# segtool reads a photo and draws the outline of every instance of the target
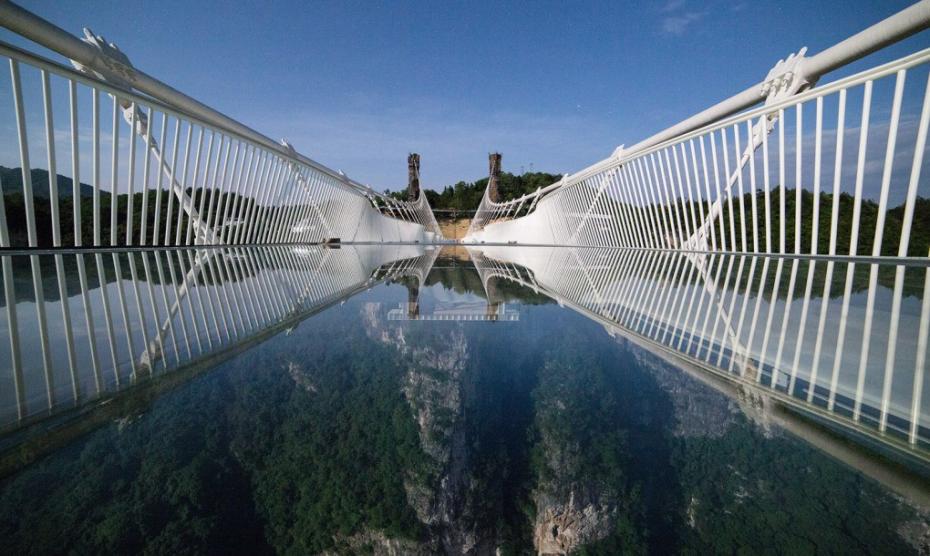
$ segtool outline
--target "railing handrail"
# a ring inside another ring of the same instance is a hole
[[[133,66],[127,66],[116,60],[105,56],[98,50],[59,27],[7,0],[0,0],[0,25],[21,36],[94,70],[104,73],[113,71],[113,67],[117,66],[120,75],[132,84],[133,88],[161,103],[190,117],[198,119],[225,132],[245,138],[283,157],[308,166],[343,183],[361,194],[384,198],[384,195],[361,183],[306,156],[286,148],[280,143],[179,91]],[[113,83],[107,83],[108,87],[119,90]],[[50,60],[37,57],[47,63],[56,63]],[[71,70],[62,66],[61,70]]]

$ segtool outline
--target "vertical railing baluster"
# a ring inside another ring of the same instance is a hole
[[[77,100],[77,89],[75,81],[69,79],[69,95],[71,136],[72,196],[74,246],[82,246],[82,198],[83,194],[80,179],[79,134]]]
[[[118,98],[113,95],[112,122],[111,166],[110,183],[110,246],[117,246],[117,234],[118,222],[117,217],[119,201],[119,188],[118,179],[119,157],[120,104]]]
[[[143,164],[142,189],[142,206],[140,218],[140,235],[138,245],[143,246],[149,245],[147,238],[148,236],[148,209],[150,177],[152,138],[154,119],[153,108],[149,106],[146,113],[145,153]],[[157,148],[163,149],[164,145],[163,141],[157,144]]]
[[[159,139],[160,151],[156,184],[155,199],[155,210],[152,239],[150,245],[157,246],[161,238],[160,229],[162,218],[161,219],[164,170],[164,166],[161,162],[167,147],[166,141],[167,131],[169,124],[167,113],[162,112],[161,131]],[[167,245],[167,223],[170,219],[166,209],[166,229],[165,238],[160,245]],[[177,149],[175,145],[172,148],[172,168],[174,168],[174,160],[176,160]],[[179,125],[177,125],[173,139],[176,146],[179,135]],[[171,191],[167,194],[169,198],[168,201],[170,206]]]
[[[52,246],[61,247],[61,238],[59,204],[58,177],[56,161],[55,139],[49,74],[46,70],[40,70],[41,75],[45,121],[46,125],[46,145],[48,168],[48,180],[52,233]]]
[[[136,147],[137,139],[136,135],[137,119],[137,105],[133,102],[130,106],[130,129],[128,134],[129,148],[127,187],[126,222],[125,245],[129,246],[133,245],[134,194],[135,171]]]
[[[232,174],[229,174],[229,170],[230,160],[229,156],[233,141],[232,137],[230,137],[226,145],[226,152],[224,156],[224,167],[222,175],[219,181],[219,187],[214,189],[215,193],[211,201],[211,206],[209,211],[207,228],[214,231],[216,234],[217,242],[222,243],[223,220],[221,216],[229,197],[232,193],[232,186],[238,166],[240,149],[242,142],[237,140],[231,163],[232,167]]]
[[[227,210],[230,213],[224,216],[223,243],[233,243],[234,235],[230,230],[234,225],[238,227],[237,223],[239,216],[239,206],[244,194],[241,180],[246,179],[246,187],[248,187],[248,183],[251,178],[252,168],[256,150],[249,145],[246,145],[247,153],[243,154],[242,165],[238,174],[234,192],[230,193],[234,196],[227,204]],[[248,162],[246,162],[246,154],[248,157]]]
[[[925,151],[928,128],[930,124],[930,75],[924,88],[924,98],[919,123],[905,204],[897,255],[899,259],[907,257],[919,186],[923,160],[926,155]],[[891,398],[897,348],[899,323],[906,268],[903,264],[898,264],[895,269],[895,276],[890,317],[881,400],[879,431],[886,431]]]
[[[99,90],[96,88],[92,88],[92,123],[93,127],[92,134],[92,164],[93,208],[93,244],[96,248],[102,245],[101,186],[100,179],[101,166],[100,139],[100,107]]]
[[[208,230],[214,232],[214,237],[219,237],[213,226],[213,222],[214,210],[217,204],[217,200],[226,177],[226,173],[228,169],[231,140],[224,133],[221,137],[217,150],[216,162],[213,172],[213,178],[210,186],[209,205],[205,214],[203,204],[199,211],[203,226]],[[222,165],[222,177],[220,177],[220,164],[221,156],[223,160]]]
[[[185,212],[187,217],[187,222],[184,245],[192,245],[192,239],[194,220],[193,214],[198,197],[197,181],[200,174],[201,158],[203,151],[203,140],[207,130],[201,126],[198,136],[197,152],[195,156],[193,176],[190,183],[191,191],[188,202],[190,208]],[[208,176],[209,165],[211,161],[213,140],[216,135],[211,131],[207,147],[207,157],[203,167],[203,178],[199,194],[202,202]]]
[[[175,194],[178,198],[178,209],[175,233],[175,241],[174,245],[180,246],[186,244],[182,242],[182,232],[185,216],[190,217],[186,210],[185,203],[190,198],[187,194],[187,189],[190,184],[191,194],[194,195],[194,183],[198,171],[204,131],[202,125],[199,129],[194,164],[194,174],[193,181],[188,181],[189,173],[190,152],[193,142],[193,136],[194,122],[190,121],[188,126],[183,163],[182,178],[180,183],[174,181],[173,186],[175,190]]]
[[[896,142],[906,75],[906,70],[899,70],[896,75],[895,87],[883,168],[879,204],[875,227],[875,234],[873,240],[872,256],[878,258],[881,254],[883,234],[887,210],[889,191],[895,153]],[[861,348],[859,360],[853,415],[854,420],[859,421],[861,416],[861,410],[864,394],[865,376],[867,371],[870,346],[872,338],[872,324],[874,313],[875,295],[878,289],[877,284],[879,265],[872,263],[870,267],[869,282]]]
[[[16,60],[11,58],[10,63],[14,104],[18,136],[25,214],[27,230],[28,247],[38,247],[33,191],[27,134],[19,64]]]
[[[909,440],[910,445],[916,445],[919,439],[924,376],[927,372],[926,363],[927,359],[928,339],[930,335],[930,266],[924,270],[924,283],[917,340],[917,348],[915,362],[910,415]],[[928,257],[930,257],[930,251],[928,251]]]
[[[116,349],[116,341],[113,326],[112,314],[110,309],[109,296],[107,292],[107,285],[106,276],[103,263],[103,255],[98,251],[94,256],[97,270],[99,289],[100,292],[110,352],[112,369],[114,377],[116,388],[119,389],[121,383]]]

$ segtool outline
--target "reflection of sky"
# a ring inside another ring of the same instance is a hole
[[[460,294],[440,283],[427,288],[421,289],[421,299],[426,298],[432,298],[436,303],[449,304],[459,302],[472,304],[473,303],[484,302],[484,298],[472,292],[468,292]]]

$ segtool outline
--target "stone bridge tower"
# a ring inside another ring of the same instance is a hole
[[[408,175],[407,200],[411,202],[415,201],[419,198],[420,190],[420,182],[419,178],[420,174],[420,155],[416,153],[410,153],[407,160],[408,164]]]
[[[499,185],[501,170],[502,155],[499,153],[491,153],[489,156],[489,175],[488,192],[489,200],[495,203],[499,203],[501,199],[499,189]]]

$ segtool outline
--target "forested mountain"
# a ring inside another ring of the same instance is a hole
[[[142,243],[168,245],[183,243],[186,233],[180,234],[181,242],[177,242],[179,229],[186,232],[189,220],[180,208],[177,197],[169,194],[166,183],[161,191],[150,190],[145,194],[137,189],[132,196],[132,242],[137,245]],[[28,246],[26,211],[21,169],[0,167],[0,175],[11,245],[16,248]],[[103,245],[109,246],[111,234],[112,198],[110,192],[101,190],[99,194],[99,229],[95,230],[94,219],[93,186],[81,182],[81,196],[79,200],[80,232],[82,245],[91,245],[96,231]],[[48,170],[34,169],[30,172],[32,180],[37,247],[47,248],[53,246],[52,217],[52,204],[49,195]],[[58,174],[57,179],[59,198],[58,206],[62,246],[75,246],[74,205],[71,178]],[[197,207],[204,206],[206,215],[208,206],[236,206],[243,215],[253,206],[253,198],[234,193],[225,193],[215,196],[209,189],[204,196],[204,189],[187,187],[186,193]],[[125,242],[130,197],[127,192],[116,195],[116,244],[121,245]],[[225,225],[234,226],[239,223],[233,214],[226,222],[218,213],[213,228],[218,229]],[[144,203],[146,206],[146,238],[141,237]],[[153,233],[159,228],[158,238]]]
[[[0,182],[4,195],[22,193],[22,173],[21,168],[9,168],[0,166]],[[49,187],[48,171],[43,169],[32,169],[30,173],[34,196],[46,199],[50,198]],[[60,198],[71,198],[73,194],[73,182],[72,178],[58,174],[57,179],[58,194]],[[83,182],[80,185],[80,196],[85,197],[93,197],[93,187]],[[108,197],[110,193],[102,193]]]
[[[453,210],[472,211],[477,209],[487,186],[488,178],[487,177],[471,182],[460,181],[453,185],[445,186],[440,192],[428,189],[423,190],[433,210]],[[502,172],[500,179],[499,190],[502,201],[511,200],[535,191],[539,188],[545,187],[559,180],[561,175],[542,172],[527,172],[521,175],[517,175],[507,172]],[[387,189],[386,193],[400,199],[406,199],[406,194],[404,190],[393,192]]]

